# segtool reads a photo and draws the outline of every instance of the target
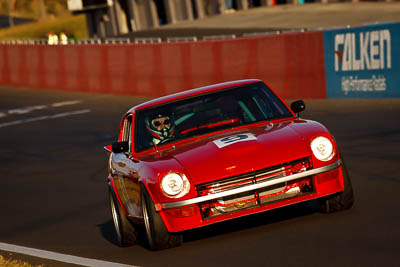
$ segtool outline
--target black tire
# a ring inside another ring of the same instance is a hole
[[[111,213],[113,220],[117,236],[118,242],[121,247],[127,247],[133,245],[137,243],[137,238],[138,234],[136,230],[130,222],[124,213],[119,204],[114,194],[110,188],[109,193]]]
[[[320,200],[321,209],[323,213],[330,213],[350,209],[353,205],[354,201],[354,197],[353,190],[350,178],[347,169],[343,160],[342,161],[343,178],[344,186],[344,191],[325,197]]]
[[[145,230],[149,247],[152,250],[159,250],[174,247],[180,246],[182,242],[182,235],[178,233],[169,233],[164,224],[160,215],[156,211],[153,202],[146,189],[142,185],[141,190],[141,196],[143,216],[145,225]]]

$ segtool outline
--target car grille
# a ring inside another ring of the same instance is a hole
[[[208,218],[262,205],[312,192],[314,191],[313,189],[311,177],[306,177],[298,180],[276,184],[271,186],[253,191],[246,192],[203,203],[200,206],[203,218]],[[307,157],[275,166],[263,169],[213,182],[197,185],[196,188],[199,196],[203,196],[231,190],[249,185],[263,182],[305,171],[311,169],[310,159]]]

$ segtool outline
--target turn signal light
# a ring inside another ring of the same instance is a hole
[[[196,206],[192,205],[192,206],[181,207],[179,208],[167,209],[166,211],[170,216],[180,218],[188,217],[196,215],[197,211]]]

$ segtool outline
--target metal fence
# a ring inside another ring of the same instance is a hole
[[[234,34],[213,35],[209,35],[200,37],[194,36],[170,37],[166,37],[164,41],[161,37],[147,37],[125,38],[99,38],[77,39],[69,39],[63,42],[59,41],[55,43],[49,43],[49,40],[45,39],[11,38],[0,38],[0,44],[25,45],[43,45],[52,44],[61,45],[65,44],[72,45],[85,45],[108,44],[153,44],[165,42],[171,43],[180,42],[194,42],[203,41],[222,40],[226,40],[240,38],[245,38],[269,35],[277,35],[285,33],[312,31],[318,29],[306,29],[302,28],[304,29],[288,30],[267,31],[263,32],[254,32],[244,33],[240,35]]]

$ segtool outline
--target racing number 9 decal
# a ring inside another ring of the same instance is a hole
[[[239,134],[226,137],[213,141],[217,146],[219,148],[220,148],[239,142],[248,141],[257,139],[253,134],[249,133],[245,133],[243,134]]]

